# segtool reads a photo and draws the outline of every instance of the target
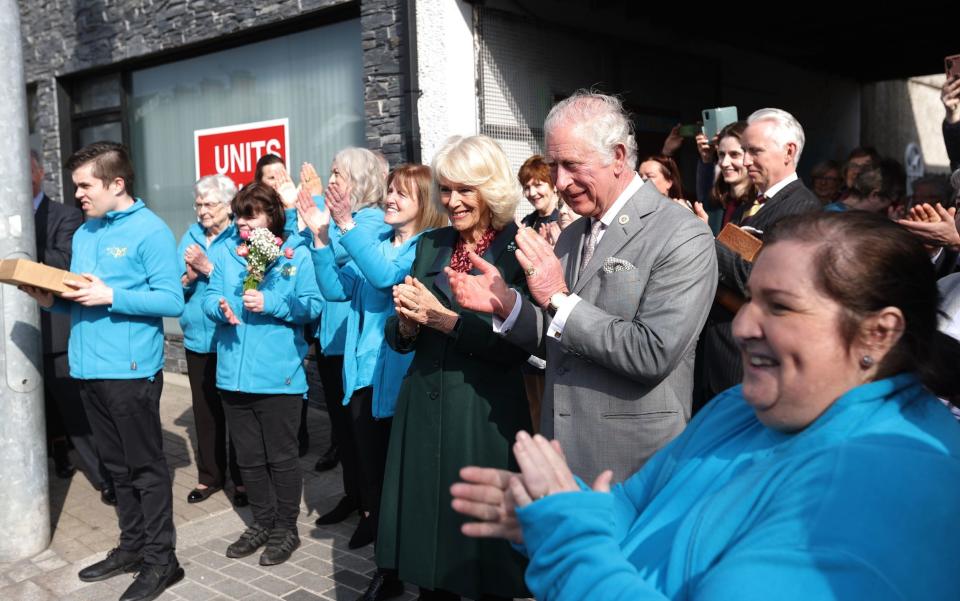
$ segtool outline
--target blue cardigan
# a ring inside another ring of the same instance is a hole
[[[176,254],[176,240],[167,225],[137,198],[132,206],[122,211],[111,211],[102,217],[88,220],[76,232],[73,239],[70,271],[77,273],[92,273],[113,289],[113,305],[88,307],[58,298],[51,310],[71,313],[71,328],[68,352],[71,377],[82,379],[135,379],[152,377],[163,368],[163,317],[179,317],[184,305]]]
[[[551,495],[517,511],[531,559],[525,579],[538,600],[705,600],[960,599],[960,556],[955,549],[960,536],[960,428],[945,407],[909,373],[852,388],[806,429],[790,435],[764,428],[743,399],[739,385],[723,393],[704,408],[681,435],[652,458],[642,470],[608,494],[586,491]]]
[[[213,353],[216,349],[214,335],[217,324],[203,313],[202,299],[209,282],[208,276],[199,273],[197,279],[183,287],[185,306],[179,322],[184,336],[183,344],[186,349],[198,353]],[[181,271],[181,276],[186,273],[186,264],[183,258],[186,248],[192,244],[198,244],[206,253],[213,263],[212,254],[217,246],[230,240],[235,234],[233,224],[226,228],[207,245],[205,232],[198,222],[189,227],[182,238],[177,249],[177,258]]]
[[[336,356],[344,354],[347,325],[347,318],[350,312],[350,303],[343,301],[324,301],[322,307],[323,316],[315,333],[324,356]],[[383,240],[392,236],[392,228],[383,222],[384,213],[379,207],[366,207],[353,214],[355,229],[363,231],[369,230],[373,238]],[[338,266],[343,266],[350,260],[350,256],[340,244],[341,234],[339,228],[331,222],[329,229],[330,246],[333,250]],[[305,231],[304,236],[312,242],[312,234]]]
[[[379,240],[377,230],[370,228],[354,228],[340,238],[340,243],[352,260],[342,267],[337,268],[333,248],[313,249],[314,262],[322,295],[328,301],[350,301],[351,310],[347,319],[343,373],[344,391],[343,405],[348,404],[353,393],[362,387],[373,386],[373,416],[379,418],[392,417],[401,382],[413,358],[413,353],[401,354],[392,350],[385,342],[384,327],[388,317],[393,314],[392,286],[402,281],[409,272],[416,253],[416,244],[420,233],[396,248],[390,239]]]
[[[303,394],[308,390],[303,364],[307,351],[303,326],[319,317],[321,299],[309,251],[298,234],[291,234],[282,247],[295,249],[292,260],[281,256],[268,270],[259,290],[264,293],[264,312],[256,313],[244,309],[242,304],[243,282],[247,274],[245,260],[236,254],[236,247],[242,242],[237,233],[214,249],[212,258],[216,267],[202,299],[203,313],[218,324],[216,333],[217,365],[217,387],[224,390],[268,394]],[[241,322],[236,326],[228,324],[219,306],[220,298],[225,298]]]

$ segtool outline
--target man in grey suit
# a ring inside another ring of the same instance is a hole
[[[573,211],[585,217],[563,231],[554,250],[530,228],[522,228],[516,239],[518,260],[527,272],[527,284],[536,305],[505,286],[497,271],[473,254],[476,275],[449,273],[452,288],[462,306],[494,314],[494,328],[515,344],[547,360],[541,433],[560,442],[572,471],[589,481],[608,468],[618,481],[632,474],[656,451],[681,432],[690,416],[695,345],[715,292],[718,275],[711,230],[685,208],[661,195],[652,184],[644,184],[635,171],[637,150],[630,121],[616,97],[580,91],[553,107],[545,122],[546,151],[558,190]]]

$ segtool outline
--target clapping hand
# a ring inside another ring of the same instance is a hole
[[[905,219],[901,219],[897,222],[914,234],[931,247],[960,247],[960,233],[957,228],[956,217],[956,208],[945,209],[938,203],[932,206],[926,203],[912,206]]]
[[[556,220],[551,222],[547,222],[541,223],[538,229],[538,234],[546,240],[550,245],[555,247],[561,231],[560,225]]]
[[[224,317],[229,325],[240,325],[241,322],[225,298],[221,298],[219,302],[219,307]]]
[[[332,185],[327,188],[327,193],[325,198],[327,207],[330,211],[331,219],[335,222],[338,227],[342,229],[353,221],[352,214],[352,207],[349,196],[342,191],[339,185]]]
[[[518,248],[515,256],[526,274],[527,285],[531,295],[538,304],[543,307],[547,306],[552,295],[561,292],[568,293],[568,288],[564,279],[562,266],[555,254],[551,245],[530,228],[522,226],[515,237]]]
[[[314,235],[318,247],[322,247],[328,245],[328,230],[330,219],[330,214],[326,207],[322,208],[316,205],[310,192],[306,188],[301,187],[297,199],[296,208],[299,216]]]
[[[188,269],[188,277],[190,268],[195,272],[192,279],[196,279],[197,275],[202,274],[208,276],[213,272],[214,266],[209,260],[203,249],[197,244],[191,244],[185,249],[184,256],[184,260]]]
[[[451,332],[458,318],[457,314],[443,306],[437,299],[419,280],[408,275],[403,282],[393,287],[393,295],[397,316],[415,324],[432,328],[445,333]]]
[[[705,223],[709,224],[709,216],[705,210],[702,203],[697,201],[692,204],[692,210],[699,219]]]
[[[322,195],[324,190],[321,178],[312,164],[308,162],[304,162],[301,168],[300,175],[300,190],[306,189],[311,196],[318,196]]]
[[[280,164],[280,169],[275,181],[275,188],[280,196],[285,209],[289,209],[295,206],[297,199],[297,189],[284,166]]]
[[[516,298],[504,281],[498,269],[475,253],[471,251],[467,254],[473,265],[481,274],[472,275],[455,271],[448,267],[443,268],[449,279],[451,289],[457,302],[460,306],[469,310],[485,313],[496,314],[502,318],[508,316],[513,308]]]
[[[450,487],[453,498],[452,507],[457,511],[480,521],[462,525],[462,532],[467,536],[505,538],[515,543],[523,543],[522,533],[516,518],[515,510],[551,494],[580,491],[579,487],[564,458],[562,449],[557,441],[549,441],[541,435],[532,436],[522,431],[517,433],[513,451],[521,470],[520,474],[490,468],[470,467],[463,468],[460,473],[463,481]],[[607,469],[597,477],[592,488],[595,492],[609,492],[613,473]]]

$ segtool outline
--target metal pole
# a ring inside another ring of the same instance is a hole
[[[43,400],[41,350],[38,307],[31,298],[10,285],[0,284],[0,301],[2,305],[2,345],[0,349],[0,534],[0,561],[9,562],[32,556],[44,550],[50,542],[50,519],[44,407]],[[0,88],[0,152],[0,258],[36,258],[34,219],[31,195],[26,99],[18,3],[14,0],[0,0],[0,81],[5,83]]]

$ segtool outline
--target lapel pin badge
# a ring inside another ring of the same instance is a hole
[[[620,215],[618,219],[619,224],[624,225],[626,225],[629,221],[629,216],[625,214],[624,215]]]

